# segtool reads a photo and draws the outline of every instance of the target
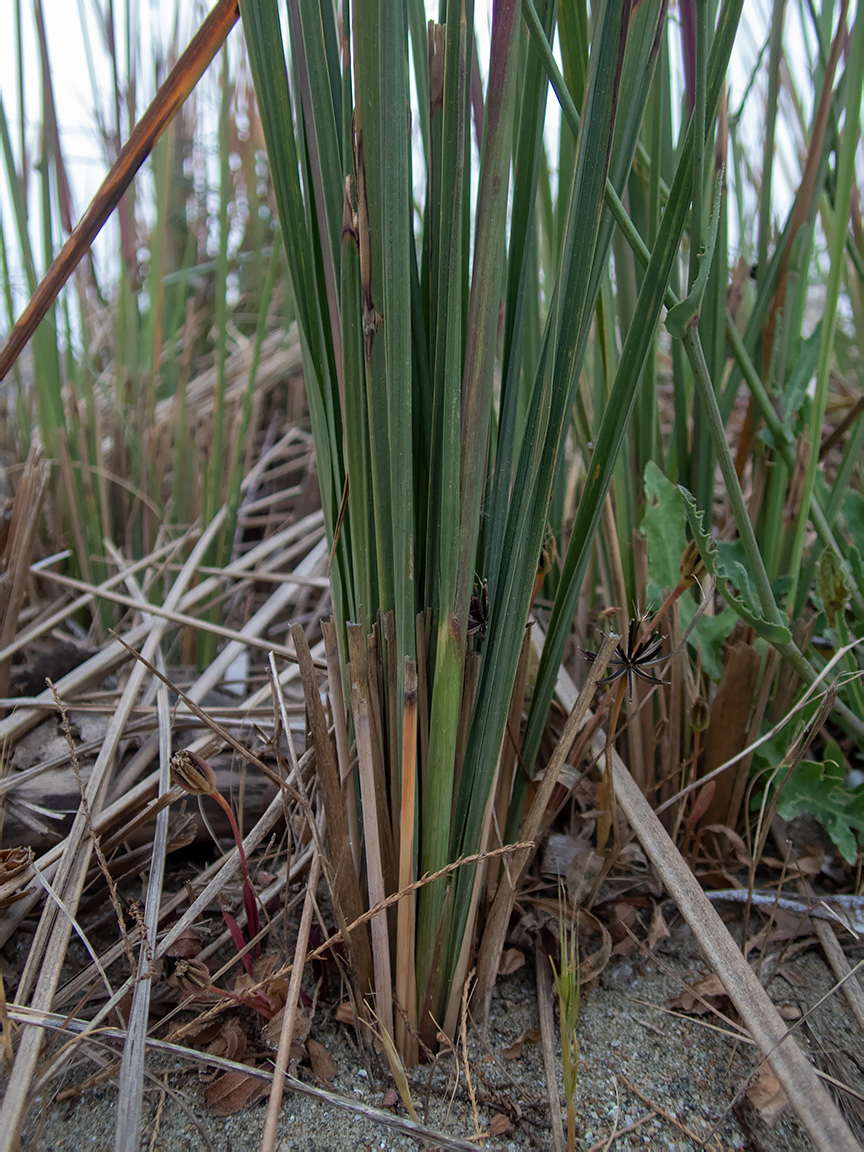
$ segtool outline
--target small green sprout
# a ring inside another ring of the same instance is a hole
[[[579,1052],[576,1030],[579,1015],[580,999],[580,980],[577,929],[574,923],[565,924],[562,901],[562,908],[559,920],[561,933],[560,952],[560,973],[556,967],[554,960],[550,959],[559,1000],[563,1079],[567,1113],[567,1152],[575,1152],[575,1093],[578,1074]]]

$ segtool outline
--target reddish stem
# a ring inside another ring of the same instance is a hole
[[[239,855],[243,877],[243,893],[244,907],[246,911],[250,938],[256,937],[259,932],[259,922],[254,892],[249,877],[247,863],[242,840],[232,807],[218,791],[214,790],[211,794],[223,808],[228,817]],[[255,945],[255,952],[256,956],[260,955],[260,942]]]

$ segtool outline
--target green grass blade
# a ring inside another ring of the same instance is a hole
[[[658,322],[683,233],[692,189],[692,127],[687,133],[675,177],[621,357],[613,388],[598,432],[587,482],[582,494],[541,659],[530,715],[523,743],[523,758],[530,771],[534,764],[567,637],[614,465],[634,407],[639,382]],[[714,118],[744,0],[727,0],[721,11],[709,61],[707,107],[709,123]]]
[[[798,586],[806,530],[813,497],[827,396],[840,286],[846,259],[846,237],[850,200],[855,168],[855,157],[859,144],[859,122],[864,74],[864,14],[858,9],[850,41],[845,81],[846,105],[843,132],[837,160],[837,183],[834,204],[834,230],[829,242],[830,262],[822,324],[820,352],[808,433],[810,451],[790,564],[792,583],[788,596],[788,601],[795,616],[801,611],[808,588]]]
[[[455,758],[465,639],[455,612],[459,557],[462,349],[462,219],[468,122],[467,26],[463,7],[461,20],[451,20],[447,30],[441,160],[441,217],[437,232],[441,246],[438,265],[438,330],[434,335],[434,412],[430,454],[431,475],[439,480],[430,492],[427,567],[427,594],[434,605],[431,666],[434,670],[430,717],[430,739],[422,818],[421,873],[436,872],[447,860],[450,830]],[[439,979],[431,969],[440,937],[446,885],[442,880],[421,889],[418,912],[418,995],[423,1004],[429,993],[430,978]],[[441,1012],[434,998],[430,1008],[436,1018]]]
[[[589,282],[603,202],[630,8],[629,3],[611,0],[601,8],[594,32],[582,124],[577,145],[575,171],[571,185],[558,288],[547,325],[546,350],[534,384],[528,421],[534,435],[522,445],[502,558],[501,572],[490,609],[490,622],[478,696],[485,703],[481,714],[478,709],[468,742],[451,843],[453,855],[472,850],[478,841],[502,736],[523,635],[522,630],[534,584],[563,429],[569,413],[578,369],[583,330],[590,323]],[[453,941],[459,940],[467,918],[473,877],[468,872],[454,881]]]
[[[411,262],[416,260],[411,225],[410,140],[405,110],[410,104],[407,50],[407,21],[404,3],[390,8],[382,4],[380,20],[380,106],[382,153],[386,160],[382,188],[381,215],[383,327],[388,402],[389,484],[392,504],[393,586],[397,642],[397,698],[401,700],[405,658],[414,661],[416,604],[414,474],[412,455],[413,427],[412,292]]]

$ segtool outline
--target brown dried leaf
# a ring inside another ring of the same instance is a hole
[[[36,855],[30,846],[21,846],[12,848],[0,849],[0,883],[6,883],[18,876],[29,867]]]
[[[811,938],[814,934],[813,921],[809,915],[799,912],[773,906],[765,906],[760,910],[770,916],[768,923],[745,942],[744,955],[748,955],[752,949],[762,950],[768,945],[779,942],[798,941]]]
[[[491,1119],[488,1130],[488,1135],[494,1137],[501,1136],[510,1132],[513,1126],[509,1118],[504,1113],[496,1113]]]
[[[306,1048],[312,1070],[316,1078],[323,1083],[330,1083],[335,1078],[337,1070],[335,1064],[324,1046],[314,1039],[309,1037],[306,1042]]]
[[[574,904],[579,905],[585,900],[602,868],[603,860],[593,849],[592,844],[580,839],[577,843],[577,848],[566,876],[567,888]]]
[[[502,1054],[505,1059],[517,1059],[521,1057],[524,1044],[538,1044],[542,1038],[540,1030],[536,1029],[524,1030],[514,1043],[504,1050]]]
[[[719,977],[712,973],[706,977],[696,981],[690,986],[684,989],[679,996],[669,1001],[668,1006],[672,1009],[699,1016],[708,1014],[713,1010],[720,1012],[725,1010],[728,1001],[728,997],[725,987]]]
[[[209,1054],[221,1057],[237,1062],[242,1062],[247,1046],[247,1037],[237,1021],[228,1019],[224,1021],[218,1034],[209,1044],[206,1050]]]
[[[794,987],[799,988],[805,987],[808,983],[808,978],[800,969],[788,964],[777,969],[777,975],[783,977],[788,983]]]
[[[222,1029],[222,1021],[217,1019],[209,1021],[187,1032],[184,1025],[179,1025],[168,1034],[167,1038],[168,1042],[181,1042],[188,1043],[192,1046],[202,1049],[219,1035]]]
[[[623,846],[620,851],[618,857],[618,866],[640,872],[647,872],[649,868],[648,861],[642,848],[638,843],[631,843]]]
[[[714,797],[716,789],[716,780],[711,780],[700,789],[695,800],[691,811],[685,822],[688,829],[692,830],[707,811]]]
[[[398,1094],[395,1089],[389,1088],[385,1093],[381,1103],[381,1108],[394,1109],[398,1102],[399,1098]]]
[[[796,868],[806,877],[814,877],[820,873],[825,862],[825,851],[821,845],[807,842],[802,848],[796,862]]]
[[[609,930],[613,943],[612,952],[621,955],[626,955],[635,945],[635,940],[627,929],[634,929],[637,919],[637,912],[631,903],[620,901],[614,905],[612,920],[609,926]]]
[[[26,889],[0,898],[0,912],[5,911],[28,894]]]
[[[746,1094],[750,1103],[757,1112],[762,1120],[770,1126],[775,1125],[788,1104],[788,1098],[769,1065],[765,1064],[761,1069],[759,1077],[756,1082],[747,1089]]]
[[[227,1116],[235,1114],[248,1104],[259,1098],[269,1090],[268,1081],[246,1074],[232,1071],[225,1074],[208,1087],[206,1094],[206,1100],[212,1114],[218,1116]]]
[[[661,907],[658,903],[654,909],[650,926],[646,942],[649,949],[653,951],[659,942],[664,939],[670,938],[671,934],[662,913]]]
[[[515,972],[525,965],[526,960],[523,952],[516,948],[507,948],[502,954],[499,965],[498,974],[501,976],[509,975]]]
[[[723,835],[727,837],[733,849],[734,854],[738,862],[743,866],[749,868],[752,864],[752,858],[747,850],[746,845],[741,836],[728,826],[723,824],[713,824],[705,826],[704,831]]]
[[[265,952],[253,962],[253,972],[254,982],[258,983],[262,983],[267,980],[272,976],[278,965],[278,958],[274,952]]]
[[[312,1016],[299,1004],[295,1016],[292,1037],[292,1043],[302,1045],[308,1036],[312,1023]],[[284,1007],[262,1027],[262,1038],[267,1045],[272,1048],[278,1048],[280,1039],[285,1008]]]
[[[166,956],[172,958],[194,958],[202,951],[202,943],[197,933],[192,928],[186,928],[165,951]]]
[[[347,1025],[356,1026],[356,1016],[352,1004],[348,1001],[339,1004],[337,1008],[335,1014],[336,1021]]]

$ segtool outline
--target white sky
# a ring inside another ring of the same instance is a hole
[[[97,87],[103,115],[113,126],[111,68],[96,10],[108,4],[101,0],[42,0],[61,135],[71,180],[75,214],[80,216],[107,171],[94,110],[93,79]],[[149,73],[138,76],[138,115],[154,92],[154,60],[164,60],[174,36],[176,8],[183,9],[177,40],[182,48],[210,6],[201,1],[178,5],[175,0],[129,0],[138,58],[148,62]],[[20,114],[16,75],[15,0],[0,0],[0,92],[12,138],[16,164],[20,164]],[[747,0],[730,71],[730,107],[736,109],[764,38],[770,0]],[[26,135],[31,165],[38,159],[39,125],[41,120],[39,60],[31,2],[21,0],[24,38]],[[801,140],[792,138],[784,126],[778,139],[779,160],[775,204],[779,217],[785,215],[800,169],[798,154]],[[15,231],[4,167],[0,162],[0,215],[8,245],[17,311],[25,301],[26,286],[15,250]],[[812,34],[800,26],[797,5],[788,5],[787,45],[795,45],[796,57],[791,63],[799,85],[806,85],[807,53],[804,40],[812,41]],[[740,129],[755,173],[761,169],[762,129],[759,115],[747,115]],[[211,124],[215,149],[217,87],[213,81],[217,60],[199,94],[199,115]],[[475,16],[482,70],[486,68],[491,17],[491,0],[478,0]],[[96,247],[97,265],[105,265],[107,252],[116,251],[116,238],[108,228]],[[124,74],[126,49],[122,20],[126,5],[120,0],[114,5],[118,20],[117,41]],[[31,179],[31,235],[35,241],[40,234],[36,178]],[[559,116],[554,95],[550,93],[548,133],[556,133]],[[677,8],[672,8],[670,40],[674,54],[678,53]],[[765,85],[764,66],[751,107],[760,110]],[[240,52],[240,30],[236,27],[229,40],[231,52]],[[44,270],[45,258],[38,243],[35,254],[38,274]],[[0,332],[7,329],[5,309],[0,308]],[[426,0],[431,16],[437,13],[437,0]],[[808,121],[812,113],[808,94],[804,111]],[[730,220],[733,237],[737,235],[737,220]]]

